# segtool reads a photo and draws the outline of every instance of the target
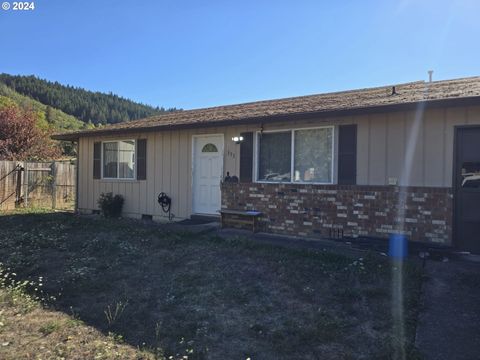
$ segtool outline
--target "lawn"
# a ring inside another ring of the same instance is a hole
[[[380,359],[396,358],[399,348],[404,348],[409,359],[418,357],[413,343],[422,279],[421,267],[409,262],[403,269],[405,343],[400,343],[392,318],[391,279],[397,268],[393,269],[386,258],[372,254],[354,258],[325,251],[293,249],[255,243],[241,238],[222,239],[213,234],[196,235],[168,231],[164,226],[144,224],[124,219],[111,220],[36,210],[0,215],[0,258],[4,274],[9,274],[0,291],[0,358],[87,358],[258,359]],[[33,283],[20,285],[25,279]]]

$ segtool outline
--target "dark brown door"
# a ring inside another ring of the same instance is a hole
[[[461,250],[469,251],[473,253],[480,253],[480,127],[457,127],[455,135],[455,161],[454,165],[455,229],[455,245]]]

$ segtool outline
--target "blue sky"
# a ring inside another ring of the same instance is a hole
[[[471,0],[327,1],[269,1],[255,0],[189,1],[35,0],[35,11],[0,10],[0,72],[15,74],[34,74],[43,78],[96,91],[111,92],[149,104],[169,107],[194,108],[366,87],[427,79],[427,70],[434,69],[434,80],[480,75],[480,24],[478,20],[480,1]]]

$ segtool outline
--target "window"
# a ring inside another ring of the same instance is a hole
[[[294,132],[294,182],[301,182],[332,183],[332,128],[318,128],[320,129],[300,130]]]
[[[264,133],[259,136],[259,155],[258,159],[259,163],[259,168],[258,180],[262,181],[291,182],[291,131],[288,132],[282,132]]]
[[[258,148],[257,157],[257,181],[282,182],[332,183],[333,179],[332,169],[333,159],[333,127],[323,127],[312,129],[303,129],[288,131],[274,132],[259,134],[257,140]]]
[[[123,140],[121,141],[103,142],[103,178],[134,179],[135,155],[135,140]]]
[[[209,144],[204,145],[202,149],[203,154],[204,153],[207,152],[218,152],[217,146],[211,143],[207,143]]]

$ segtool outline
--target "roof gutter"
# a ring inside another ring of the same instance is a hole
[[[367,107],[361,107],[346,109],[279,114],[236,119],[227,119],[196,123],[174,124],[158,125],[142,127],[116,128],[110,129],[109,128],[58,134],[52,135],[51,138],[55,140],[76,141],[81,137],[85,137],[103,135],[112,135],[120,133],[130,133],[188,129],[212,127],[228,125],[242,125],[256,123],[269,123],[287,120],[301,120],[320,119],[335,116],[343,116],[362,115],[380,113],[398,111],[405,111],[414,110],[421,106],[425,109],[429,108],[450,107],[480,105],[480,96],[472,96],[474,97],[452,98],[405,103],[383,105]]]

